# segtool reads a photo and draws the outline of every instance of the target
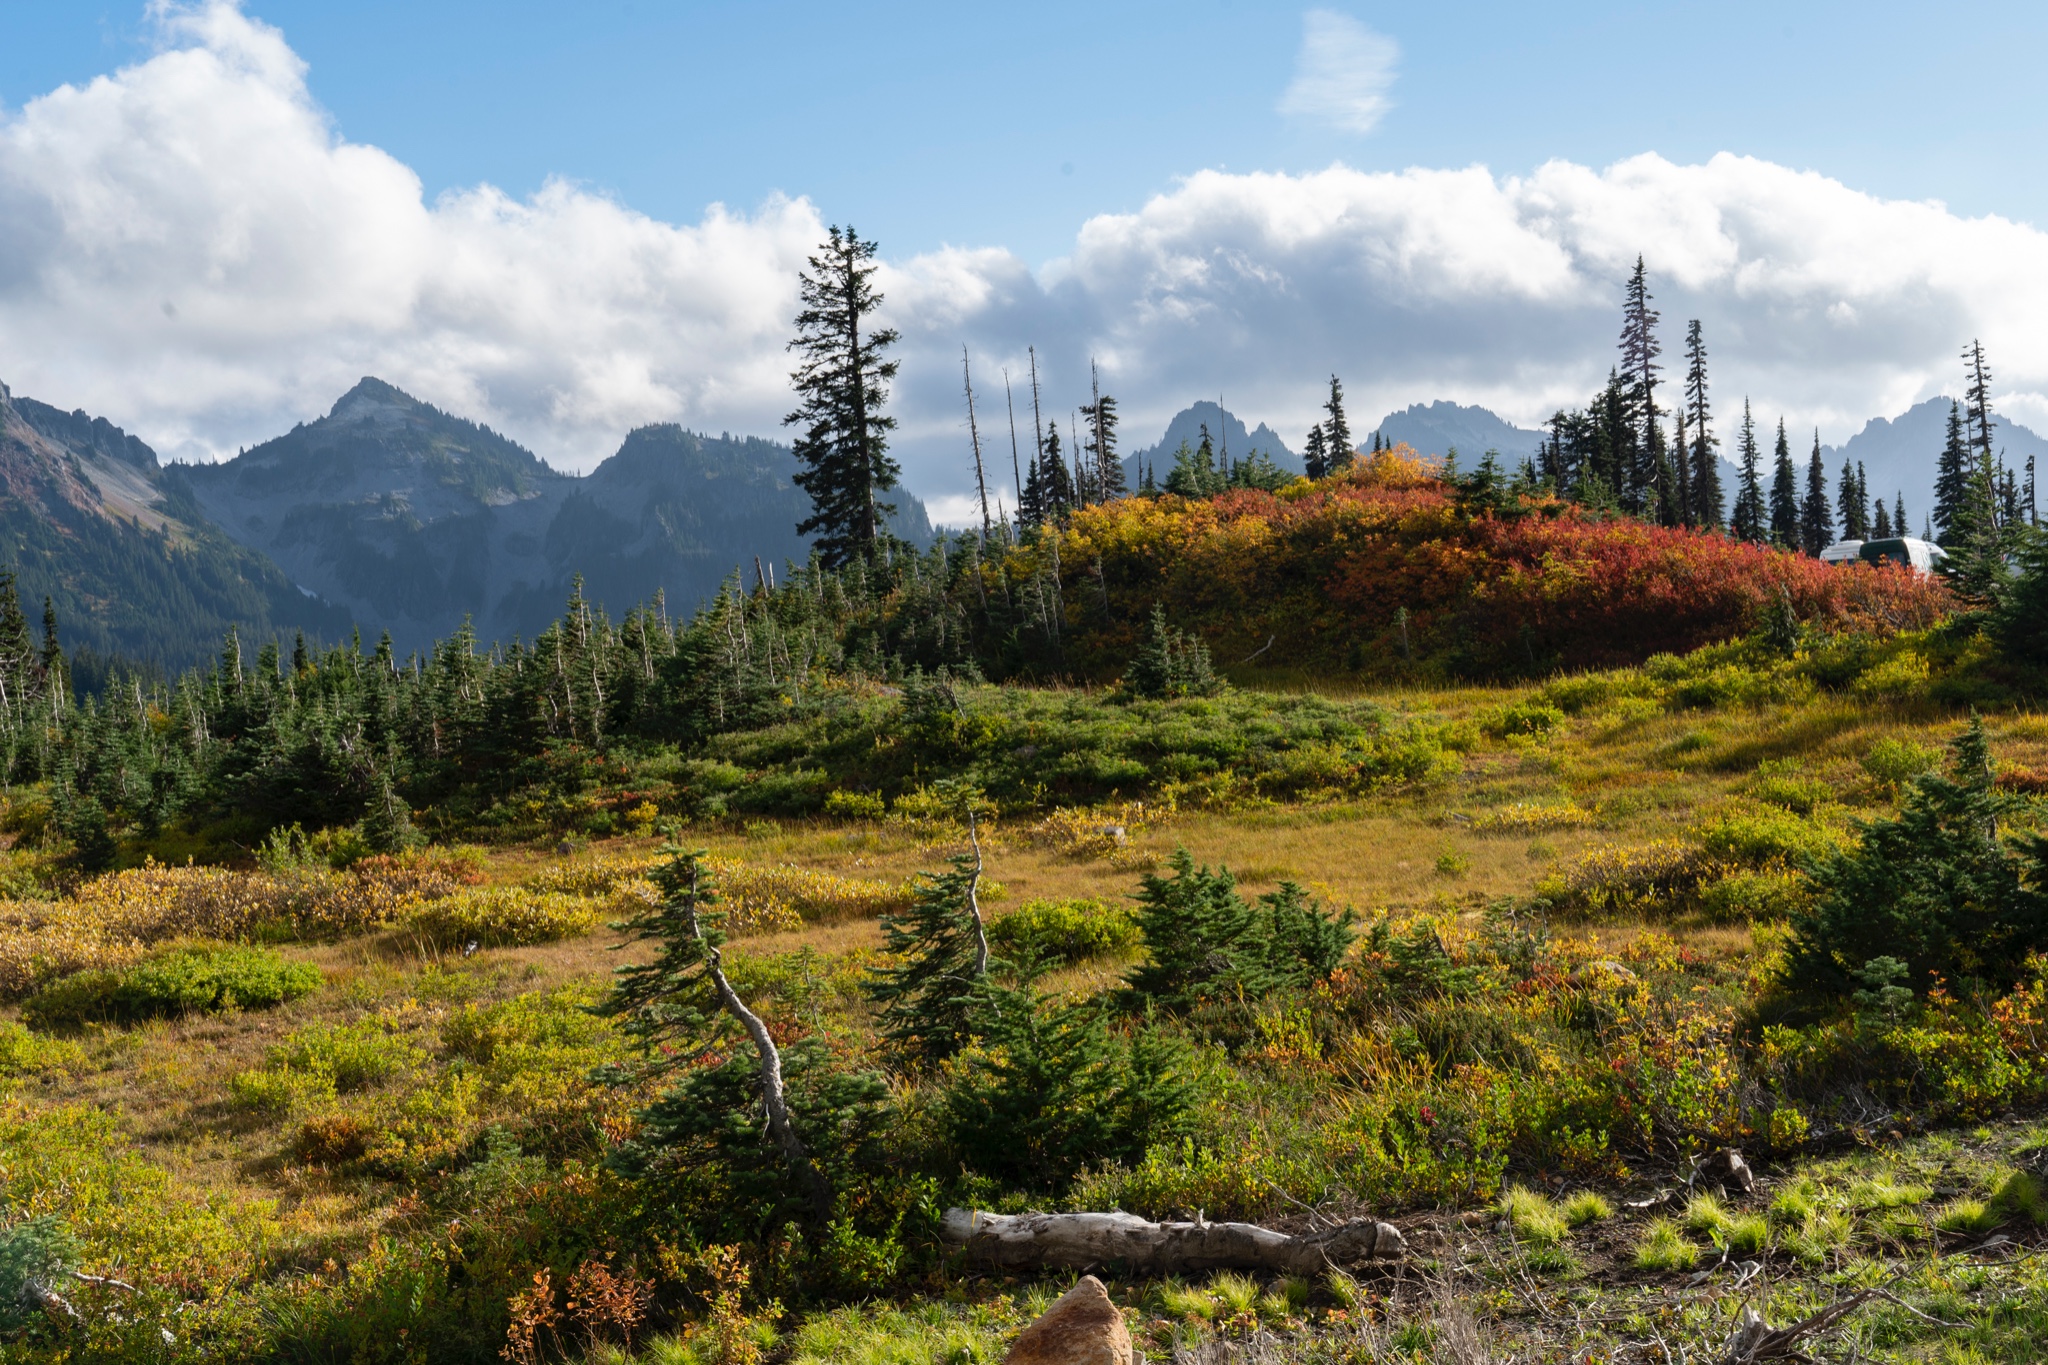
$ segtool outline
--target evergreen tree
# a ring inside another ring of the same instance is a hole
[[[1188,1067],[1184,1050],[1148,1028],[1141,1028],[1126,1042],[1111,1032],[1099,1001],[1056,1003],[1029,987],[1007,988],[989,983],[978,991],[977,1025],[986,1042],[966,1055],[944,1091],[943,1125],[968,1170],[1031,1189],[1063,1193],[1086,1167],[1106,1161],[1136,1162],[1151,1147],[1185,1133],[1193,1090],[1184,1077]]]
[[[1819,437],[1816,429],[1806,477],[1806,492],[1800,511],[1800,545],[1808,556],[1817,557],[1833,540],[1834,518],[1828,495]]]
[[[742,1121],[752,1110],[765,1116],[765,1135],[782,1156],[784,1180],[806,1194],[809,1211],[820,1224],[831,1218],[834,1202],[832,1187],[792,1117],[780,1050],[764,1024],[741,1000],[725,976],[716,892],[698,854],[670,846],[668,860],[653,871],[661,903],[624,925],[630,942],[654,945],[651,960],[615,969],[615,983],[596,1011],[619,1021],[620,1030],[643,1050],[640,1064],[602,1073],[614,1082],[647,1081],[685,1072],[685,1080],[644,1113],[637,1165],[648,1165],[650,1149],[675,1148]],[[742,1032],[751,1046],[752,1059],[731,1068],[718,1084],[689,1064],[704,1053],[731,1046]]]
[[[1700,320],[1694,319],[1688,323],[1686,399],[1689,410],[1693,444],[1691,454],[1691,489],[1694,502],[1692,524],[1709,530],[1723,525],[1725,504],[1715,447],[1719,444],[1711,433],[1706,354]]]
[[[1318,425],[1311,428],[1307,435],[1304,462],[1306,476],[1311,479],[1325,478],[1330,471],[1325,433],[1322,426]]]
[[[1091,360],[1092,403],[1080,409],[1089,422],[1089,437],[1085,448],[1089,457],[1089,501],[1102,502],[1125,496],[1128,491],[1125,476],[1116,455],[1116,429],[1119,421],[1114,398],[1102,393],[1096,364]]]
[[[1222,689],[1222,683],[1213,672],[1207,647],[1199,638],[1168,625],[1162,606],[1154,604],[1148,633],[1125,671],[1120,688],[1130,698],[1157,699],[1214,694]]]
[[[1741,481],[1730,520],[1731,533],[1738,539],[1760,543],[1768,538],[1768,511],[1761,481],[1760,457],[1749,403],[1746,398],[1738,448],[1740,456]]]
[[[1801,545],[1800,526],[1800,511],[1797,481],[1784,422],[1782,416],[1778,426],[1774,463],[1774,474],[1769,503],[1771,534],[1774,542],[1784,548],[1797,548]]]
[[[1909,535],[1907,518],[1903,502],[1903,494],[1902,490],[1895,492],[1895,500],[1893,512],[1893,534],[1902,537]]]
[[[1190,853],[1181,847],[1170,861],[1171,877],[1148,873],[1142,879],[1137,916],[1148,959],[1129,974],[1126,981],[1140,1002],[1184,1012],[1212,1000],[1257,999],[1274,986],[1268,945],[1256,914],[1237,894],[1235,881],[1226,869],[1197,868]]]
[[[1630,443],[1635,460],[1627,482],[1635,491],[1639,511],[1675,525],[1684,519],[1667,501],[1675,494],[1674,482],[1663,468],[1655,389],[1660,368],[1655,361],[1662,350],[1654,332],[1660,315],[1651,308],[1644,261],[1640,254],[1625,292],[1624,323],[1619,343],[1621,355],[1620,373],[1626,388],[1628,407],[1633,419]]]
[[[1788,969],[1795,986],[1845,996],[1875,958],[1888,957],[1905,964],[1905,983],[1920,996],[1944,982],[1953,990],[1976,986],[2004,993],[2022,976],[2029,955],[2048,947],[2048,896],[2040,888],[2048,860],[2048,837],[2028,835],[2016,854],[2000,833],[2000,821],[2021,803],[1996,787],[1982,720],[1976,718],[1952,746],[1949,774],[1926,774],[1915,780],[1897,817],[1864,825],[1856,848],[1819,858],[1810,871],[1819,894],[1813,910],[1795,915]]]
[[[1894,534],[1890,510],[1880,497],[1874,504],[1872,527],[1872,539],[1883,540],[1892,538]]]
[[[1867,538],[1868,507],[1860,486],[1857,469],[1854,463],[1846,459],[1841,471],[1837,497],[1838,512],[1842,528],[1842,535],[1845,540],[1861,540]]]
[[[885,518],[896,510],[879,496],[897,485],[901,469],[887,453],[887,435],[897,423],[883,411],[899,363],[883,355],[900,338],[893,328],[865,330],[883,298],[873,287],[875,243],[861,241],[854,230],[835,227],[800,277],[801,309],[796,317],[797,336],[789,345],[802,358],[790,377],[799,403],[783,422],[803,428],[792,449],[801,468],[794,480],[811,498],[814,513],[797,527],[798,534],[812,536],[822,565],[832,569],[872,555],[886,538]]]
[[[935,1063],[956,1054],[972,1038],[973,991],[991,969],[986,933],[979,912],[977,890],[982,868],[977,839],[976,852],[953,856],[950,871],[919,875],[909,912],[884,916],[881,924],[891,965],[873,969],[864,989],[879,1010],[883,1038],[900,1054],[923,1063]]]
[[[1938,458],[1933,515],[1933,527],[1937,542],[1945,548],[1955,549],[1967,539],[1972,529],[1970,518],[1970,460],[1961,405],[1952,401],[1943,448]]]
[[[43,639],[38,662],[45,691],[53,703],[53,709],[59,712],[68,693],[68,671],[59,635],[58,619],[52,599],[46,595],[43,607],[42,631]]]
[[[1355,457],[1355,447],[1344,409],[1342,385],[1337,376],[1331,374],[1329,397],[1323,408],[1328,415],[1324,426],[1326,453],[1332,473],[1341,472],[1351,466]]]

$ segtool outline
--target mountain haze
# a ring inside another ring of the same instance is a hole
[[[1858,433],[1839,447],[1823,446],[1823,462],[1832,495],[1837,486],[1844,459],[1862,462],[1870,491],[1890,506],[1894,497],[1903,492],[1910,528],[1917,535],[1933,509],[1933,490],[1938,458],[1945,441],[1952,398],[1938,395],[1915,405],[1893,419],[1873,418]],[[2048,467],[2048,441],[2028,428],[1994,415],[1993,444],[2002,451],[2007,462],[2022,473],[2029,455]],[[1794,439],[1794,452],[1803,473],[1812,445],[1810,433],[1804,446]]]
[[[664,592],[671,611],[687,613],[737,567],[806,559],[810,547],[794,530],[811,505],[792,480],[797,467],[788,447],[758,438],[710,437],[667,424],[634,430],[615,454],[586,477],[562,474],[502,435],[427,405],[382,380],[364,378],[327,415],[217,465],[184,467],[195,500],[236,539],[269,555],[298,582],[348,610],[367,629],[389,629],[401,650],[424,648],[470,618],[485,641],[533,635],[553,619],[580,573],[588,596],[617,612]],[[922,545],[932,537],[921,502],[899,493],[898,533]]]

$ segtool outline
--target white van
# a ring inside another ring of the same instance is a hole
[[[1897,537],[1879,540],[1849,540],[1839,541],[1825,548],[1818,557],[1825,563],[1861,562],[1877,564],[1889,561],[1909,566],[1922,575],[1932,574],[1948,559],[1948,553],[1940,546],[1915,537]]]

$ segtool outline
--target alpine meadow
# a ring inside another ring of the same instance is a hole
[[[167,462],[112,420],[0,386],[0,1361],[39,1365],[1138,1365],[1750,1365],[1805,1361],[2021,1365],[2048,1357],[2048,562],[2025,399],[2007,404],[2003,336],[1941,338],[1947,384],[1837,448],[1797,408],[1715,377],[1788,362],[1785,338],[1663,313],[1695,287],[1647,245],[1601,282],[1599,360],[1539,410],[1418,404],[1373,424],[1363,348],[1290,364],[1309,424],[1296,449],[1207,394],[1160,429],[1132,336],[985,344],[872,237],[795,217],[807,234],[777,285],[770,431],[637,415],[614,456],[576,476],[461,412],[586,414],[669,382],[576,333],[558,344],[600,380],[463,378],[442,336],[286,433],[209,463]],[[1304,57],[1281,112],[1371,131],[1385,111]],[[424,214],[534,224],[581,189],[489,203],[414,177]],[[1089,312],[1102,261],[1077,255],[1020,317],[1050,333]],[[39,126],[0,107],[0,255],[44,230],[12,209],[11,144]],[[1317,9],[1303,22],[1354,61],[1391,70],[1397,50],[1349,17]],[[196,357],[221,318],[147,294]],[[635,290],[675,307],[646,247]],[[689,400],[745,385],[709,362]],[[950,494],[919,463],[937,442],[952,465]],[[228,22],[224,3],[160,22]]]

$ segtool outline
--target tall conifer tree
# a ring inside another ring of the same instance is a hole
[[[1856,540],[1867,538],[1867,503],[1860,489],[1856,465],[1846,457],[1841,472],[1837,495],[1837,506],[1843,539]]]
[[[1129,490],[1120,462],[1116,458],[1116,430],[1119,420],[1114,397],[1102,393],[1097,366],[1091,360],[1091,387],[1093,402],[1083,407],[1082,412],[1089,422],[1089,436],[1086,447],[1089,460],[1092,500],[1105,501],[1124,496]]]
[[[1817,557],[1833,540],[1834,517],[1829,500],[1819,437],[1816,429],[1806,477],[1806,494],[1801,506],[1800,523],[1801,548],[1810,556]]]
[[[1344,408],[1342,384],[1333,373],[1330,378],[1330,395],[1324,407],[1328,417],[1324,425],[1327,461],[1331,472],[1340,472],[1352,465],[1355,455],[1355,447]]]
[[[799,403],[783,422],[803,428],[792,449],[801,468],[794,480],[811,498],[814,513],[796,528],[800,535],[813,535],[821,563],[830,569],[871,556],[886,537],[885,518],[896,509],[878,495],[896,487],[901,469],[887,453],[887,435],[897,423],[883,412],[898,362],[883,357],[899,336],[894,329],[867,326],[882,297],[873,287],[875,242],[862,242],[852,228],[832,227],[820,253],[811,257],[800,279],[801,309],[796,319],[797,335],[788,346],[802,357],[791,378]]]
[[[1662,444],[1655,393],[1660,366],[1655,362],[1662,349],[1654,333],[1660,315],[1651,307],[1644,259],[1639,255],[1625,293],[1624,323],[1620,341],[1621,373],[1632,418],[1629,443],[1631,456],[1626,476],[1629,496],[1623,501],[1634,502],[1642,513],[1664,521],[1669,514],[1661,504],[1675,491],[1667,471],[1661,467]],[[1683,519],[1672,517],[1668,525]]]
[[[1696,319],[1688,323],[1686,396],[1692,430],[1691,489],[1694,501],[1693,524],[1705,528],[1719,528],[1723,523],[1725,503],[1715,448],[1718,443],[1711,433],[1706,354],[1700,321]]]
[[[1938,543],[1946,548],[1955,548],[1967,537],[1970,527],[1970,458],[1961,404],[1952,400],[1943,449],[1938,457],[1933,510],[1933,529]]]
[[[1756,441],[1750,403],[1745,398],[1744,413],[1738,441],[1741,480],[1730,522],[1730,529],[1738,539],[1761,543],[1769,537],[1768,512],[1761,479],[1760,450]]]
[[[1311,428],[1307,435],[1304,466],[1307,477],[1311,479],[1321,479],[1329,474],[1329,462],[1327,452],[1327,439],[1322,426],[1318,425]]]
[[[1800,544],[1797,478],[1790,452],[1784,421],[1781,417],[1778,427],[1774,461],[1774,474],[1770,499],[1771,536],[1774,542],[1785,548],[1797,548]]]

